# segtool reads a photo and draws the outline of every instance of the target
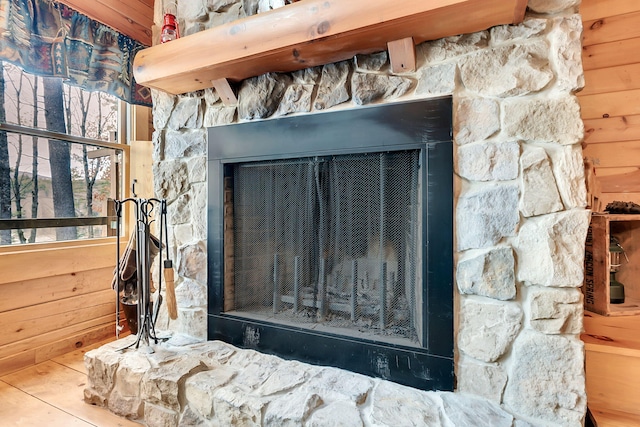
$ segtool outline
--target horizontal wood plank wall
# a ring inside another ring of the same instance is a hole
[[[76,245],[64,244],[57,248],[44,245],[44,249],[29,249],[19,248],[12,253],[5,248],[0,253],[0,265],[6,266],[0,276],[0,323],[2,330],[0,337],[0,375],[50,359],[64,353],[98,342],[115,334],[115,294],[110,285],[115,264],[115,244],[111,238],[100,243]]]
[[[640,2],[636,0],[583,0],[580,7],[584,25],[583,44],[583,65],[585,72],[585,89],[578,94],[585,126],[585,146],[584,155],[594,163],[601,186],[603,207],[612,200],[632,201],[640,205],[640,53]]]

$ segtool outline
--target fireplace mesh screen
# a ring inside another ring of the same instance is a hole
[[[420,151],[406,151],[307,158],[238,164],[234,166],[232,207],[233,213],[233,277],[234,313],[241,316],[255,317],[292,325],[377,340],[416,346],[421,344],[422,318],[421,239],[420,202]]]

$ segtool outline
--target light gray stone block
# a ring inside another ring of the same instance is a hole
[[[268,73],[244,80],[241,85],[238,95],[238,116],[239,120],[251,120],[267,118],[274,114],[291,80],[287,74]]]
[[[285,394],[270,402],[265,412],[264,419],[264,427],[295,427],[304,425],[311,413],[324,403],[318,394],[305,394],[297,391]],[[352,406],[355,410],[355,405],[349,404],[349,410]],[[322,418],[322,414],[315,419]],[[323,425],[336,425],[332,423]],[[311,422],[305,425],[311,425]],[[348,408],[340,408],[343,410]],[[344,414],[340,413],[341,417]]]
[[[415,95],[449,95],[454,93],[456,82],[456,72],[457,68],[456,64],[452,62],[452,63],[443,64],[421,68],[418,73],[418,82],[415,91]]]
[[[422,59],[427,65],[431,65],[440,62],[456,58],[488,47],[488,31],[481,31],[481,32],[449,37],[432,41],[428,41],[421,44],[417,47],[417,57]]]
[[[214,392],[213,401],[214,420],[223,426],[261,427],[264,413],[266,406],[266,402],[259,397],[250,393],[248,389],[232,384],[226,387],[219,388]]]
[[[589,211],[583,210],[572,210],[528,219],[521,228],[515,246],[518,261],[517,266],[517,277],[519,281],[534,285],[561,287],[582,287],[584,270],[584,245],[590,217]]]
[[[201,417],[209,420],[213,415],[213,399],[215,391],[219,388],[227,385],[238,372],[225,366],[218,366],[206,371],[199,372],[189,377],[185,383],[185,395],[187,403],[192,410]]]
[[[206,286],[188,278],[184,278],[175,289],[176,301],[179,308],[193,308],[206,306],[207,300],[207,290]]]
[[[548,26],[548,19],[525,17],[524,21],[517,25],[501,25],[491,28],[490,31],[491,44],[494,45],[506,43],[513,43],[519,41],[523,41],[540,35],[544,33]]]
[[[501,403],[503,392],[507,382],[507,374],[503,367],[499,364],[488,364],[479,362],[467,357],[463,357],[458,364],[457,375],[458,380],[457,387],[458,391],[487,399],[497,404]]]
[[[493,427],[511,427],[514,419],[512,415],[503,410],[497,404],[487,404],[485,400],[463,395],[455,395],[451,393],[439,393],[444,405],[444,409],[447,417],[456,427],[476,427],[480,424]]]
[[[531,417],[546,422],[569,427],[581,427],[586,410],[586,400],[584,370],[584,345],[579,339],[555,335],[548,335],[530,331],[525,331],[514,344],[513,357],[519,362],[512,365],[504,397],[504,402],[509,410],[527,417]]]
[[[581,208],[585,208],[587,204],[587,195],[582,148],[578,143],[574,145],[561,147],[561,149],[553,151],[552,156],[553,170],[559,191],[566,209]]]
[[[363,105],[372,103],[383,100],[387,101],[396,99],[407,93],[412,84],[412,80],[404,77],[380,75],[381,74],[354,73],[351,81],[353,102],[358,105]]]
[[[203,244],[190,244],[179,248],[178,249],[177,265],[173,267],[177,267],[177,271],[180,276],[193,279],[202,284],[207,283],[207,277],[206,273],[207,259],[206,249]]]
[[[179,160],[169,160],[171,161],[156,162],[153,166],[154,185],[155,195],[159,198],[165,198],[169,204],[181,194],[186,191],[189,186],[189,179],[187,167],[185,163]]]
[[[354,373],[348,372],[335,368],[327,367],[321,369],[307,381],[304,384],[303,388],[311,393],[316,393],[326,402],[337,400],[347,400],[359,404],[364,403],[372,389],[373,384],[370,378]]]
[[[281,116],[293,113],[307,112],[311,111],[311,102],[314,85],[304,84],[291,84],[286,90],[275,114],[275,116]]]
[[[554,177],[549,159],[544,149],[540,147],[530,147],[525,150],[520,159],[522,174],[522,193],[520,205],[520,210],[525,217],[535,216],[560,211],[563,207]]]
[[[421,426],[440,427],[449,426],[442,419],[443,415],[442,400],[434,393],[425,393],[411,388],[388,382],[379,382],[373,392],[371,403],[370,418],[373,425],[378,426],[410,427]]]
[[[309,427],[323,427],[327,426],[338,427],[360,427],[364,426],[359,410],[353,402],[333,402],[313,412],[305,425]]]
[[[577,289],[554,289],[536,288],[529,291],[530,311],[530,322],[533,329],[548,334],[571,334],[578,335],[582,332],[583,318],[583,299],[582,292]]]
[[[168,221],[172,224],[183,224],[191,221],[191,214],[190,197],[188,193],[179,196],[174,202],[169,205],[167,209]]]
[[[475,98],[462,98],[454,106],[455,111],[454,126],[454,139],[457,144],[461,145],[484,140],[490,137],[500,130],[500,107],[497,101],[491,99]]]
[[[520,154],[520,145],[516,142],[505,142],[501,143],[485,142],[484,143],[470,144],[458,147],[457,166],[457,170],[460,176],[471,181],[506,181],[518,178],[518,161]]]
[[[496,245],[503,237],[515,235],[517,230],[520,218],[518,213],[519,191],[518,186],[510,184],[487,186],[464,193],[459,197],[456,213],[457,250],[461,251],[474,248],[483,248]]]
[[[519,305],[512,303],[483,302],[465,298],[461,303],[460,310],[460,318],[458,338],[458,346],[461,351],[474,358],[486,362],[495,362],[509,350],[511,344],[521,329],[523,313]]]
[[[575,144],[581,141],[584,135],[584,125],[580,116],[580,107],[575,96],[562,95],[554,98],[511,99],[504,102],[503,129],[506,137],[512,139],[520,139],[528,141],[557,143],[563,145]]]
[[[139,397],[146,402],[165,407],[174,411],[181,411],[179,393],[181,388],[188,377],[196,373],[208,369],[199,359],[182,356],[168,358],[158,366],[149,368],[138,383],[140,387]]]
[[[205,182],[207,175],[207,160],[205,155],[190,158],[186,160],[189,173],[189,179],[190,183]]]
[[[362,71],[385,71],[389,63],[387,51],[383,51],[371,54],[359,54],[354,57],[354,61],[356,69]]]
[[[180,96],[172,112],[167,124],[167,128],[176,131],[184,128],[189,129],[198,129],[202,127],[202,100],[200,97],[192,96]]]
[[[150,426],[165,427],[177,427],[179,419],[179,412],[171,410],[159,405],[154,405],[146,403],[144,407],[144,418],[146,425]]]
[[[456,279],[460,292],[464,294],[472,294],[484,296],[500,300],[509,300],[515,298],[516,294],[515,273],[515,265],[513,251],[509,246],[504,248],[497,248],[471,258],[463,260],[458,262],[456,274]]]
[[[550,33],[551,45],[551,52],[555,65],[557,77],[556,86],[561,90],[567,92],[575,92],[582,89],[585,85],[585,81],[582,63],[582,20],[580,14],[575,14],[570,16],[558,18],[554,21],[554,30]]]
[[[343,61],[337,63],[324,65],[322,69],[320,81],[318,85],[316,98],[313,105],[315,110],[325,110],[339,104],[346,102],[350,99],[350,94],[348,90],[348,82],[350,71],[349,61]]]
[[[522,96],[540,91],[555,77],[548,61],[548,45],[543,40],[523,45],[513,44],[480,51],[464,59],[460,64],[460,75],[462,83],[467,89],[482,96],[497,97]]]

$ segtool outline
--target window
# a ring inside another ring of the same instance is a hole
[[[0,108],[0,245],[11,245],[104,237],[112,234],[113,229],[109,218],[110,200],[119,198],[121,193],[121,167],[126,147],[115,142],[123,102],[111,95],[101,92],[89,92],[77,87],[68,85],[60,78],[45,78],[29,74],[3,61],[0,79],[0,93],[3,102]]]

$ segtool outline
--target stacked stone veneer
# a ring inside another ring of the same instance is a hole
[[[268,74],[249,79],[238,86],[238,107],[225,107],[213,89],[179,96],[154,91],[154,173],[156,196],[168,199],[173,251],[177,269],[178,320],[170,321],[164,312],[160,314],[160,327],[206,340],[206,127],[238,122],[443,95],[453,95],[454,111],[457,311],[456,363],[457,391],[478,397],[487,404],[479,413],[501,409],[535,425],[581,426],[586,407],[583,346],[579,338],[582,325],[582,293],[584,242],[588,225],[581,147],[583,127],[574,93],[583,86],[581,55],[581,19],[577,12],[579,0],[531,0],[524,23],[425,43],[417,47],[418,71],[393,76],[386,52],[288,74]],[[89,353],[89,399],[130,417],[143,416],[154,426],[158,412],[172,420],[211,419],[210,425],[228,425],[218,414],[243,426],[247,411],[254,411],[249,425],[327,425],[322,417],[343,412],[346,425],[352,414],[366,425],[387,425],[383,419],[400,401],[390,395],[411,396],[406,410],[413,416],[399,415],[395,423],[410,419],[417,425],[448,425],[454,419],[443,414],[453,395],[421,393],[337,370],[324,370],[214,343],[195,346],[223,367],[196,358],[191,363],[177,358],[173,398],[149,383],[154,378],[165,384],[156,367],[165,362],[143,360],[142,356],[118,356],[107,350]],[[179,0],[178,17],[184,35],[277,6],[273,0]],[[121,401],[137,397],[143,408],[127,412],[118,409]],[[281,372],[293,386],[269,386],[273,372]],[[137,382],[126,379],[138,368]],[[315,389],[314,377],[324,384]]]

